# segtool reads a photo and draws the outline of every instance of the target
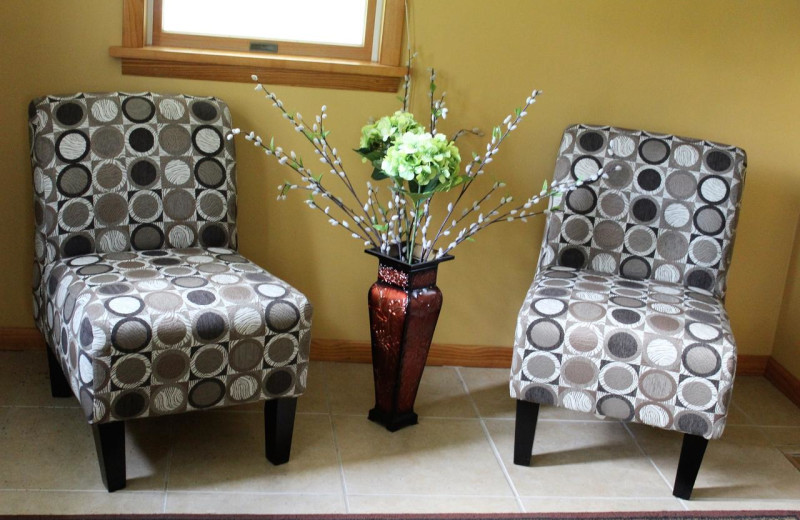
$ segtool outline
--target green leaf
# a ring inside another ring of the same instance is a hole
[[[515,115],[516,117],[520,117],[522,110],[520,108],[516,108],[515,111]]]
[[[498,140],[501,138],[502,134],[502,132],[499,126],[495,127],[494,126],[493,132],[492,134],[494,138]]]
[[[275,149],[274,140],[274,135],[270,140],[269,148],[273,153]]]
[[[383,232],[388,230],[388,224],[374,224],[372,227],[377,230]]]
[[[472,237],[468,237],[464,240],[471,242],[475,242],[476,240]]]
[[[320,173],[318,176],[314,177],[314,179],[318,185],[320,183],[323,176],[323,173]]]
[[[542,191],[546,191],[548,187],[548,184],[546,178],[543,183]]]
[[[382,161],[384,154],[380,149],[372,150],[368,148],[360,148],[354,150],[354,151],[374,164],[378,161]]]
[[[439,186],[439,182],[438,178],[434,178],[432,181],[422,187],[423,188],[423,192],[432,192],[436,191],[437,187]]]
[[[413,201],[411,202],[417,203],[421,202],[430,198],[434,195],[434,192],[425,192],[421,193],[407,193],[408,197]]]
[[[388,176],[384,171],[378,168],[374,168],[371,176],[373,180],[379,181],[387,178]]]

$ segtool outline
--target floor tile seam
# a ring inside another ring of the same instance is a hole
[[[348,492],[346,478],[344,470],[342,457],[335,426],[334,416],[331,403],[331,396],[327,373],[327,369],[323,368],[323,380],[326,404],[329,422],[331,429],[333,442],[339,468],[339,473],[341,489],[341,496],[344,502],[345,508],[345,513],[349,514],[351,510],[348,497]]]
[[[109,492],[105,489],[79,489],[57,488],[0,488],[0,493],[11,492],[22,492],[45,493],[92,493],[96,494],[109,495]],[[165,490],[158,490],[154,489],[150,490],[143,489],[139,490],[123,489],[122,490],[116,491],[115,494],[123,495],[130,494],[163,494]]]
[[[263,414],[263,410],[229,410],[224,408],[215,410],[212,409],[204,411],[214,411],[218,413],[248,415]],[[326,416],[330,414],[327,412],[308,412],[296,411],[297,416],[303,415],[310,416]],[[202,409],[197,411],[203,411]]]
[[[167,513],[168,498],[169,478],[174,450],[174,421],[170,421],[168,433],[169,451],[167,455],[167,459],[164,478],[164,489],[163,487],[164,494],[162,506],[162,513]]]
[[[337,497],[341,497],[341,493],[335,492],[296,492],[288,491],[280,492],[276,491],[272,492],[268,491],[232,491],[210,490],[185,490],[178,489],[174,490],[168,490],[167,493],[177,495],[222,495],[269,496],[290,496],[295,497],[314,496]]]
[[[480,413],[479,409],[459,368],[455,367],[455,372],[477,417],[482,430],[491,450],[511,491],[518,508],[521,513],[525,513],[526,510],[518,492],[504,463],[495,443],[491,436],[487,426]]]
[[[432,420],[455,421],[478,421],[479,417],[475,416],[467,417],[460,417],[434,416],[422,415],[417,412],[418,418],[421,419]],[[365,413],[332,413],[331,415],[334,417],[353,418],[366,418],[367,414]]]
[[[548,423],[562,423],[585,424],[602,424],[600,423],[611,424],[621,422],[616,420],[580,419],[563,419],[541,418],[537,419],[537,423],[547,422]],[[500,417],[482,417],[480,418],[487,421],[510,422],[514,422],[516,418]]]
[[[620,423],[629,435],[634,444],[643,456],[647,459],[666,485],[669,490],[673,491],[673,486],[658,466],[650,455],[639,442],[632,430],[630,428],[628,423],[620,421]],[[683,509],[688,511],[689,509],[684,500],[678,500]]]
[[[753,419],[744,409],[734,402],[731,402],[731,407],[735,408],[749,423],[749,425],[756,425],[756,423]]]
[[[729,502],[733,503],[740,502],[791,502],[800,504],[800,498],[765,498],[761,497],[755,498],[720,497],[718,498],[700,498],[692,499],[689,503],[716,502]]]
[[[508,495],[488,494],[478,494],[474,493],[464,494],[432,493],[433,494],[411,493],[372,493],[358,492],[349,494],[350,497],[389,497],[428,498],[470,498],[472,497],[482,499],[505,499],[514,500],[514,497]]]
[[[523,499],[556,499],[560,500],[564,499],[575,500],[591,500],[614,501],[629,501],[654,500],[672,502],[678,501],[678,499],[674,497],[654,496],[611,496],[607,495],[601,496],[587,496],[565,495],[519,495]]]
[[[35,409],[68,409],[72,410],[81,409],[80,404],[58,406],[60,405],[28,405],[12,404],[10,405],[3,405],[0,407],[7,408],[12,408]]]

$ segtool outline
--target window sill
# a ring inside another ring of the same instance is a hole
[[[252,83],[251,75],[256,74],[263,83],[311,87],[384,92],[398,92],[407,68],[360,61],[267,55],[259,55],[248,53],[165,47],[133,47],[113,46],[109,48],[110,56],[121,59],[122,74],[133,75]]]

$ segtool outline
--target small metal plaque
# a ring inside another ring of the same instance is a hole
[[[250,51],[263,52],[278,53],[278,44],[273,43],[259,42],[251,42],[249,47]]]

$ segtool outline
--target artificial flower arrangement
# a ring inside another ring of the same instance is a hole
[[[297,113],[288,112],[280,100],[252,75],[257,87],[292,126],[305,137],[328,172],[315,174],[295,151],[286,152],[271,139],[267,142],[253,132],[246,134],[245,138],[297,174],[301,182],[285,182],[278,186],[278,200],[284,200],[291,190],[305,190],[310,194],[305,201],[309,208],[321,211],[332,226],[342,228],[366,246],[410,264],[439,259],[492,224],[519,220],[560,209],[554,204],[548,209],[536,210],[535,206],[552,197],[557,203],[565,193],[604,175],[602,169],[585,179],[568,179],[543,185],[542,190],[520,204],[514,205],[512,196],[503,196],[487,211],[480,210],[497,191],[506,185],[496,181],[469,205],[464,204],[464,196],[493,160],[503,142],[517,127],[542,91],[533,90],[523,106],[506,117],[501,125],[494,127],[484,153],[474,153],[461,172],[462,155],[455,142],[465,134],[484,135],[477,129],[457,131],[451,139],[437,130],[438,121],[447,117],[445,94],[436,95],[435,71],[431,70],[429,86],[430,118],[428,126],[419,123],[408,110],[411,79],[410,70],[405,78],[402,110],[363,126],[357,153],[373,165],[372,179],[376,181],[388,180],[388,198],[381,200],[378,186],[368,181],[366,197],[362,198],[345,170],[338,150],[329,143],[330,130],[326,127],[327,107],[323,106],[310,125]],[[431,202],[435,194],[452,191],[457,195],[448,203],[445,216],[435,220],[431,211]],[[322,185],[328,173],[342,182],[352,201],[347,202]],[[229,140],[242,131],[236,128],[227,136]]]

